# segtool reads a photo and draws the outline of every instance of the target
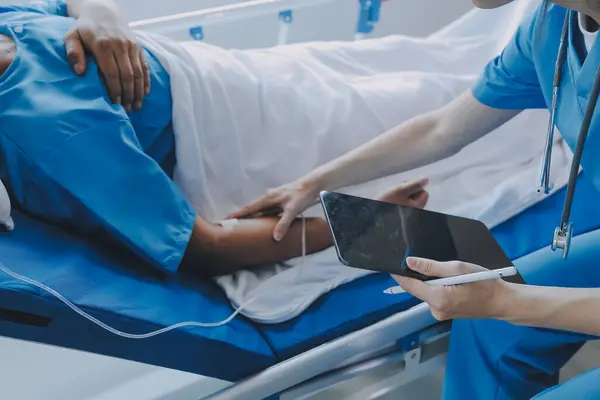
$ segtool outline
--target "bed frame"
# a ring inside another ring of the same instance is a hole
[[[205,399],[305,399],[339,383],[362,375],[374,372],[386,367],[391,376],[346,398],[352,400],[374,399],[387,394],[406,384],[425,376],[443,367],[445,363],[450,329],[450,323],[436,323],[425,303],[404,311],[368,327],[322,345],[274,366],[256,375],[235,384]]]

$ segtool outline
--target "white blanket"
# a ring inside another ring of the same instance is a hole
[[[200,42],[175,43],[159,37],[139,35],[143,44],[153,50],[171,75],[174,104],[173,114],[178,164],[175,179],[202,217],[214,222],[258,197],[267,189],[293,180],[320,165],[364,143],[407,119],[442,106],[470,87],[488,61],[498,54],[509,40],[522,18],[535,7],[536,0],[515,3],[495,11],[475,10],[427,39],[398,36],[352,43],[311,43],[245,51],[220,49]],[[491,227],[517,214],[540,200],[536,190],[547,122],[547,111],[527,111],[453,157],[428,166],[347,190],[353,194],[372,196],[409,178],[431,177],[429,209],[481,220]],[[338,286],[368,273],[341,266],[332,249],[306,257],[303,264],[299,259],[217,279],[235,308],[254,299],[244,307],[243,315],[263,323],[276,323],[295,317],[321,295]],[[566,184],[571,153],[558,137],[554,145],[553,170],[556,191]],[[321,215],[318,206],[306,215]]]

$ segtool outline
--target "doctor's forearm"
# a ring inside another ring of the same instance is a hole
[[[542,287],[522,285],[515,285],[513,294],[505,310],[506,315],[502,318],[514,324],[519,325],[547,328],[576,332],[593,335],[600,336],[600,288],[590,288],[592,289]]]
[[[454,155],[464,147],[497,128],[518,114],[521,110],[501,110],[488,107],[478,102],[469,90],[439,110],[417,117],[402,124],[368,143],[317,169],[306,178],[309,186],[316,186],[318,190],[334,190],[342,187],[361,183],[426,165]]]
[[[322,166],[309,175],[308,179],[317,183],[320,189],[334,190],[343,187],[365,182],[406,170],[449,156],[451,152],[436,136],[436,129],[439,120],[435,114],[427,114],[413,119],[389,131],[360,147],[329,163]]]
[[[68,14],[70,17],[77,18],[84,12],[87,10],[106,10],[113,13],[117,15],[119,14],[119,10],[114,0],[66,0]]]

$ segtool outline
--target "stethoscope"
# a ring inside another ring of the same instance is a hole
[[[555,229],[551,247],[555,251],[562,248],[564,260],[568,257],[573,230],[573,225],[570,221],[570,214],[581,160],[583,151],[600,91],[600,68],[598,69],[580,130],[571,166],[564,206],[560,226]],[[553,189],[550,183],[550,170],[557,103],[563,70],[567,52],[568,32],[572,12],[568,11],[564,23],[559,48],[554,77],[552,102],[541,176],[540,190],[547,194]]]

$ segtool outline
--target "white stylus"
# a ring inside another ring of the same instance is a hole
[[[461,275],[445,278],[443,278],[427,281],[425,283],[432,286],[450,286],[476,282],[493,279],[517,275],[518,271],[514,266],[495,270],[484,271],[470,274]],[[385,290],[384,293],[389,294],[398,294],[406,292],[399,286],[395,286]]]

